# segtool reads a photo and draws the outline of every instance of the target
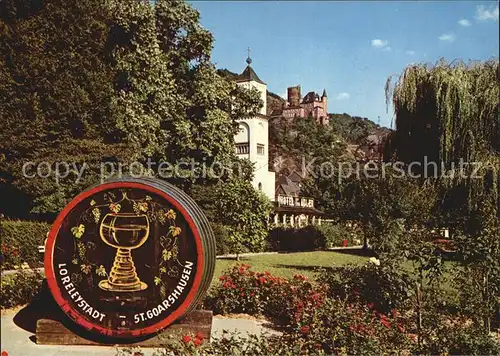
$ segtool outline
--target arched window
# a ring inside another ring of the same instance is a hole
[[[239,130],[236,136],[235,135],[236,153],[239,154],[249,154],[250,150],[249,141],[250,143],[250,129],[247,123],[242,122],[240,123],[239,124]]]
[[[236,136],[235,137],[235,143],[249,143],[250,141],[249,137],[250,135],[250,130],[249,125],[243,122],[240,122],[239,125],[239,130]]]

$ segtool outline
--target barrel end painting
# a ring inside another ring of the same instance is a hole
[[[168,183],[150,178],[137,179],[126,178],[106,182],[88,189],[77,196],[64,208],[55,221],[47,239],[45,257],[45,271],[49,288],[57,304],[74,323],[93,334],[103,337],[133,340],[153,335],[184,317],[201,302],[210,284],[215,266],[215,239],[205,215],[187,194]]]

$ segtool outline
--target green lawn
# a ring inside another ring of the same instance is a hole
[[[233,259],[217,259],[214,276],[212,282],[212,286],[217,283],[219,276],[236,264],[243,263],[251,265],[253,270],[260,272],[268,271],[273,275],[283,277],[292,277],[296,274],[302,274],[312,278],[314,277],[315,269],[321,267],[341,266],[349,263],[360,264],[365,264],[369,257],[366,257],[332,251],[316,251],[312,252],[283,253],[268,255],[257,255],[249,257],[241,257],[239,262]]]
[[[233,266],[240,263],[245,263],[251,265],[253,270],[259,272],[269,271],[272,275],[291,278],[296,274],[302,274],[307,276],[312,280],[315,275],[315,269],[322,267],[340,266],[350,264],[363,264],[368,261],[368,257],[360,256],[355,254],[336,252],[338,251],[315,251],[311,252],[285,253],[263,255],[256,255],[248,257],[241,257],[239,262],[234,259],[217,259],[214,276],[212,280],[212,287],[218,283],[218,278],[227,270]],[[452,277],[454,263],[446,261],[444,274],[445,278],[442,282],[442,288],[452,295],[456,295],[456,291],[452,286],[450,281]],[[409,272],[413,269],[412,265],[408,261],[407,266]],[[363,252],[359,250],[355,252]]]

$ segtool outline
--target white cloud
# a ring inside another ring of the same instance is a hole
[[[407,50],[405,53],[408,55],[412,56],[415,55],[415,51],[411,50]]]
[[[481,21],[493,20],[498,22],[499,18],[499,8],[497,4],[496,7],[491,6],[487,8],[485,5],[480,5],[476,7],[476,19],[477,19]]]
[[[388,46],[388,41],[386,40],[377,39],[373,39],[371,42],[372,47],[379,48],[391,48],[389,47]]]
[[[456,36],[452,33],[448,33],[450,34],[443,34],[437,38],[440,39],[438,40],[449,42],[454,42],[456,38]]]
[[[463,27],[467,27],[471,26],[471,22],[468,20],[464,18],[458,21],[458,24]]]
[[[350,94],[346,92],[343,92],[339,93],[336,97],[337,100],[348,100],[350,98]]]

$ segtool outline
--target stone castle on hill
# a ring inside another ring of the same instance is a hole
[[[319,123],[323,125],[328,125],[329,121],[327,108],[328,100],[326,90],[323,90],[323,93],[321,97],[314,91],[308,92],[302,99],[301,94],[301,87],[299,85],[294,87],[289,87],[287,90],[287,100],[283,105],[282,111],[280,115],[288,119],[296,117],[312,117]]]

